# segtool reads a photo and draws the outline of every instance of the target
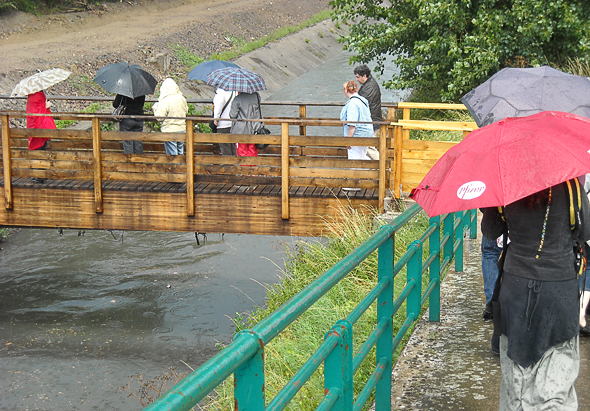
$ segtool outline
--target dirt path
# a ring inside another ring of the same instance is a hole
[[[38,17],[24,13],[12,12],[0,18],[0,47],[3,57],[0,61],[0,94],[9,94],[15,83],[38,69],[61,67],[71,70],[75,75],[92,77],[98,68],[113,62],[124,61],[145,65],[150,58],[160,53],[169,53],[172,57],[171,70],[180,64],[174,55],[173,47],[177,45],[204,58],[228,49],[240,41],[245,42],[260,38],[281,27],[300,23],[322,10],[330,8],[327,0],[139,0],[135,2],[106,3],[90,11]],[[160,78],[168,73],[156,73]]]

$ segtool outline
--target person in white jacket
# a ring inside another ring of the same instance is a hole
[[[214,118],[226,119],[230,119],[230,112],[233,100],[237,96],[238,92],[232,92],[217,88],[213,101],[214,109]],[[222,134],[230,134],[232,123],[231,121],[215,120],[215,124],[217,127],[217,133]],[[236,156],[236,143],[219,143],[221,155],[231,155]]]
[[[164,80],[160,90],[160,95],[157,102],[153,107],[154,115],[158,117],[186,117],[188,110],[188,103],[177,85],[171,77]],[[169,133],[181,133],[186,132],[186,121],[182,119],[165,119],[162,123],[161,131]],[[164,144],[167,155],[184,155],[184,141],[166,141]]]

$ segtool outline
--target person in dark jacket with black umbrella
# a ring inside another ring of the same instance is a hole
[[[381,94],[379,86],[377,82],[371,74],[371,71],[367,65],[360,65],[355,68],[354,72],[356,79],[361,85],[359,89],[358,94],[368,100],[371,114],[371,118],[373,122],[382,121],[381,102]],[[368,156],[373,160],[378,160],[379,158],[377,149],[374,147],[369,147],[367,153]],[[374,133],[374,137],[379,137],[380,126],[374,123],[373,127]]]
[[[574,231],[570,226],[570,197],[566,183],[561,183],[503,207],[503,217],[497,208],[485,208],[481,228],[484,236],[493,241],[507,229],[510,242],[505,248],[506,253],[499,297],[501,318],[500,357],[502,377],[499,410],[543,409],[578,410],[578,404],[574,384],[580,367],[579,344],[579,293],[573,246],[574,238],[583,243],[590,238],[590,205],[587,197],[582,194],[578,227]]]
[[[144,115],[145,96],[139,96],[133,99],[123,95],[117,94],[115,99],[113,102],[113,107],[117,108],[120,104],[125,106],[125,115]],[[119,131],[142,132],[144,123],[143,120],[128,118],[124,118],[119,124]],[[135,140],[122,140],[124,154],[143,154],[143,142]]]

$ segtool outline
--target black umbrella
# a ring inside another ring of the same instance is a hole
[[[547,66],[531,68],[504,68],[461,98],[463,102],[475,120],[478,126],[482,127],[507,117],[522,117],[538,113],[542,111],[560,111],[572,113],[590,118],[590,80],[585,77],[565,73]]]
[[[145,95],[154,93],[157,81],[151,74],[143,70],[140,66],[123,62],[119,63],[111,64],[100,69],[93,80],[108,92],[119,94],[130,98],[134,98]]]

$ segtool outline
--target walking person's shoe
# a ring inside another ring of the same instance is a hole
[[[492,304],[491,302],[487,304],[482,314],[482,317],[485,322],[488,322],[493,320],[493,313]]]
[[[500,337],[498,336],[493,336],[491,340],[491,349],[494,355],[500,355],[500,349],[499,345]]]

